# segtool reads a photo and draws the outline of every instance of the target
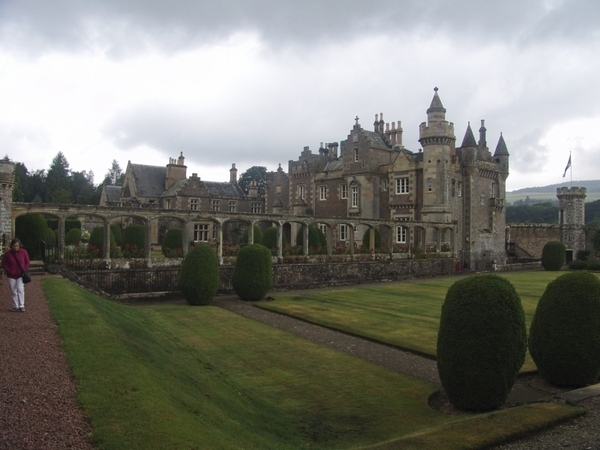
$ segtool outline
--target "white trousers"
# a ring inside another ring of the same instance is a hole
[[[23,281],[21,277],[17,279],[7,278],[10,290],[14,308],[24,308],[24,285]]]

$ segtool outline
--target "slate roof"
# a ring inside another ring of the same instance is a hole
[[[210,190],[211,195],[220,197],[224,196],[231,197],[243,197],[244,195],[243,191],[238,185],[228,182],[215,182],[205,181],[204,184]]]
[[[494,156],[509,156],[509,152],[508,152],[506,144],[501,133],[497,146],[495,151]]]
[[[477,144],[469,122],[462,144],[461,147],[477,147]]]
[[[369,142],[371,147],[380,148],[389,150],[390,148],[389,147],[382,138],[381,135],[372,131],[368,131],[363,129],[362,131]]]
[[[121,201],[121,191],[122,187],[121,186],[109,185],[105,185],[104,188],[106,196],[106,201],[109,202],[113,203],[117,203]]]
[[[343,162],[340,160],[335,160],[337,161],[332,161],[328,162],[323,170],[323,171],[327,172],[331,171],[342,170],[343,168]]]
[[[154,198],[159,198],[164,191],[166,175],[166,167],[137,164],[131,164],[131,172],[134,180],[136,195],[137,197]]]

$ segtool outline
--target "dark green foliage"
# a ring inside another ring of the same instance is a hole
[[[558,213],[558,206],[549,202],[543,202],[530,205],[514,206],[510,206],[506,207],[506,223],[542,223],[553,224],[557,223]]]
[[[179,278],[178,287],[189,305],[205,305],[209,304],[217,292],[219,285],[219,270],[217,257],[213,249],[208,244],[200,244],[188,252],[188,253],[182,264]]]
[[[266,229],[264,233],[261,241],[262,245],[270,249],[273,249],[277,247],[277,227],[273,226]]]
[[[458,408],[472,410],[489,410],[503,405],[516,379],[525,357],[527,343],[524,313],[520,298],[510,282],[496,275],[483,275],[462,279],[453,284],[448,291],[442,308],[437,345],[437,365],[443,388],[451,402]]]
[[[55,231],[48,227],[46,227],[42,239],[46,247],[54,247],[56,244],[56,240],[57,242]]]
[[[382,244],[381,234],[379,230],[380,229],[375,228],[374,230],[375,234],[375,248],[381,248]],[[367,229],[364,234],[362,240],[364,248],[365,247],[370,247],[370,229]]]
[[[585,261],[589,259],[590,255],[590,251],[588,250],[578,250],[576,254],[576,259],[578,260]]]
[[[89,244],[90,249],[99,251],[99,256],[103,255],[104,228],[105,226],[98,226],[93,229],[90,235]],[[115,238],[111,231],[110,236],[110,247],[111,251],[116,247]]]
[[[259,244],[262,240],[263,235],[261,230],[258,225],[254,225],[253,232],[254,233],[253,240],[255,244]],[[240,243],[243,244],[248,244],[248,229],[245,229],[242,235]]]
[[[28,214],[17,217],[15,223],[16,233],[16,237],[20,239],[22,245],[28,252],[31,259],[39,259],[41,256],[41,241],[44,239],[47,227],[46,221],[41,214]]]
[[[539,301],[531,324],[529,342],[529,350],[541,376],[554,384],[563,386],[584,386],[598,382],[600,374],[600,282],[595,275],[583,271],[564,274],[549,284]]]
[[[145,249],[145,228],[141,225],[135,225],[133,224],[126,227],[122,234],[122,247],[127,248],[138,250],[142,250]]]
[[[568,266],[570,270],[586,270],[588,266],[587,262],[583,260],[577,260],[571,261]]]
[[[72,228],[72,229],[68,231],[65,235],[65,245],[78,245],[81,240],[81,236],[82,232],[79,228]]]
[[[262,300],[272,286],[272,268],[271,253],[267,247],[259,244],[252,244],[244,246],[240,249],[236,259],[232,280],[233,287],[236,293],[241,299],[249,301]]]
[[[594,249],[597,251],[600,251],[600,229],[597,229],[594,235],[593,242]]]
[[[122,235],[120,226],[116,224],[110,224],[110,226],[111,234],[114,236],[116,245],[121,245],[122,243]]]
[[[547,242],[543,248],[541,262],[545,270],[550,271],[556,271],[560,270],[565,263],[566,253],[566,249],[565,245],[561,242],[557,241],[551,241]]]
[[[317,227],[311,224],[308,229],[309,247],[314,248],[319,248],[327,245],[326,238],[322,231]],[[303,225],[298,231],[296,235],[296,245],[301,246],[303,245],[304,227]]]
[[[163,253],[166,257],[172,257],[181,256],[183,252],[183,230],[180,228],[172,228],[167,231],[163,239],[161,248]]]
[[[241,187],[245,194],[249,194],[249,189],[251,182],[255,182],[256,184],[258,196],[262,198],[264,197],[265,189],[265,179],[267,171],[266,167],[262,166],[252,166],[243,173],[241,175],[238,180],[238,185]]]

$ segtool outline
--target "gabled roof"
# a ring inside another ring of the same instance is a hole
[[[109,202],[120,202],[120,201],[122,186],[108,185],[104,185],[104,190],[106,197],[106,201]]]
[[[369,142],[370,147],[385,149],[389,150],[390,149],[388,145],[386,144],[381,135],[372,131],[368,131],[363,129],[362,131],[364,135]]]
[[[130,163],[130,166],[135,185],[136,197],[159,198],[164,191],[166,175],[166,167],[154,166]]]
[[[323,171],[327,172],[332,171],[342,170],[343,168],[343,162],[340,160],[337,160],[333,161],[329,161],[326,165]]]

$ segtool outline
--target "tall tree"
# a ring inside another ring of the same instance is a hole
[[[239,186],[241,187],[244,193],[248,194],[248,192],[251,181],[255,181],[257,185],[258,189],[258,193],[259,197],[264,197],[265,193],[265,180],[267,171],[266,167],[260,166],[252,166],[243,173],[240,177],[238,181]]]
[[[124,176],[124,174],[117,160],[113,159],[111,167],[106,174],[104,179],[103,184],[118,185],[122,185]]]
[[[76,204],[95,204],[95,195],[96,189],[93,183],[93,171],[84,171],[80,172],[72,172],[71,179],[72,194]]]
[[[71,186],[70,170],[68,161],[62,152],[60,152],[54,157],[45,181],[45,194],[44,201],[52,203],[58,202],[63,203],[71,203],[73,202]],[[65,192],[71,193],[68,197]]]

